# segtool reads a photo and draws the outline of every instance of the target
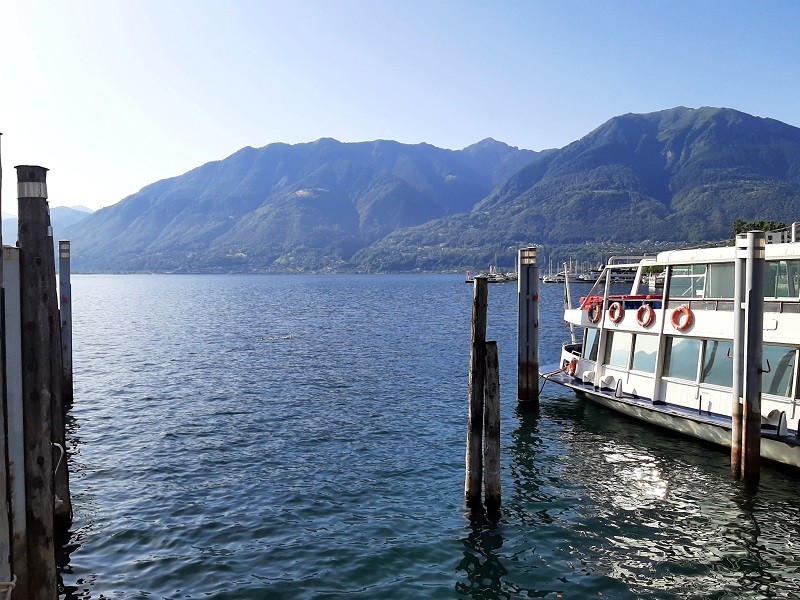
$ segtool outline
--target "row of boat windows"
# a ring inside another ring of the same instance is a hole
[[[731,357],[733,350],[731,341],[725,341],[665,336],[663,376],[698,383],[732,387],[733,365]],[[624,369],[652,374],[656,371],[659,342],[659,336],[618,331],[607,331],[604,346],[603,364]],[[765,371],[762,375],[762,392],[779,396],[793,397],[794,372],[797,359],[797,348],[773,345],[763,345],[763,359]],[[583,357],[593,361],[597,360],[600,338],[598,329],[588,328],[584,335]]]
[[[700,297],[726,299],[734,297],[734,263],[713,263],[708,265],[702,264],[678,265],[673,267],[669,288],[669,297],[687,297],[696,298]],[[800,295],[800,260],[765,261],[764,274],[764,298],[790,298],[797,299]]]

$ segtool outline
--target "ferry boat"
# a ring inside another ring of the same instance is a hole
[[[581,396],[614,410],[649,423],[722,446],[730,447],[733,386],[734,277],[736,246],[667,251],[637,260],[610,261],[588,295],[580,299],[578,308],[567,307],[563,317],[573,331],[583,331],[562,346],[561,363],[542,375],[544,379],[566,386]],[[768,232],[765,253],[763,323],[763,357],[761,399],[761,457],[800,468],[800,401],[798,381],[798,354],[800,350],[800,235],[800,223],[785,232]],[[615,293],[613,281],[633,280],[628,293]],[[650,275],[658,276],[662,290],[649,289]]]

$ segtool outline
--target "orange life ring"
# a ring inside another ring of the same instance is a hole
[[[622,321],[624,317],[624,308],[620,302],[615,302],[610,305],[608,311],[608,315],[611,321],[616,324]]]
[[[642,304],[637,311],[637,321],[642,327],[649,328],[653,323],[655,319],[655,314],[654,310],[651,305],[647,304]]]
[[[678,332],[684,332],[691,328],[694,322],[694,316],[693,312],[688,305],[681,305],[673,311],[671,318],[671,324]]]
[[[595,302],[590,305],[588,309],[588,318],[591,323],[595,324],[599,322],[602,314],[601,305]]]
[[[568,368],[568,374],[571,376],[575,376],[578,361],[574,357],[570,362]]]

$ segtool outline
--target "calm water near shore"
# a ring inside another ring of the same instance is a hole
[[[800,598],[800,477],[767,468],[754,495],[730,479],[727,453],[618,417],[547,384],[539,411],[520,411],[516,401],[516,285],[489,286],[489,338],[498,340],[501,366],[503,507],[499,524],[466,513],[462,504],[471,292],[461,276],[73,276],[75,400],[68,424],[75,519],[71,542],[61,559],[65,598],[365,599],[498,598]],[[561,285],[542,285],[542,363],[555,362],[564,335]]]

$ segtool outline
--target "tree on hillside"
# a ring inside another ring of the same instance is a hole
[[[762,220],[752,221],[745,221],[742,219],[737,219],[732,223],[733,235],[735,237],[740,233],[745,233],[749,231],[776,231],[786,229],[787,225],[782,222]]]

